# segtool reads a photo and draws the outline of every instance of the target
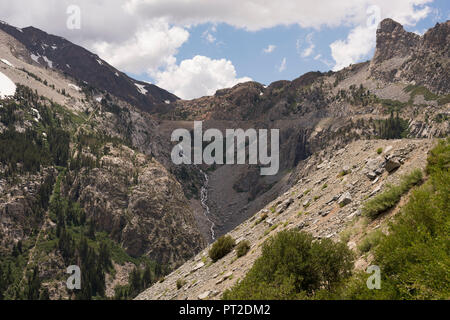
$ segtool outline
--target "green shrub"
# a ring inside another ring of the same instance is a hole
[[[426,183],[412,192],[409,201],[400,211],[391,225],[388,235],[382,237],[380,242],[374,250],[374,259],[373,264],[381,267],[381,290],[369,290],[366,285],[368,275],[363,272],[356,274],[346,281],[333,293],[322,292],[314,298],[335,299],[393,299],[397,300],[428,299],[435,299],[450,300],[450,252],[449,248],[450,220],[449,208],[450,190],[450,138],[445,141],[441,141],[438,146],[431,151],[428,159],[427,172],[431,175]]]
[[[436,147],[431,150],[427,159],[427,165],[426,170],[427,174],[434,176],[441,172],[445,171],[449,169],[450,157],[450,138],[447,138],[447,140],[441,140]]]
[[[361,253],[365,253],[368,252],[379,243],[383,236],[383,234],[380,230],[376,230],[366,235],[358,245],[358,249]]]
[[[418,184],[422,182],[423,176],[420,170],[416,169],[409,174],[402,177],[400,184],[395,186],[389,185],[387,186],[387,190],[368,201],[364,205],[362,209],[362,213],[372,219],[374,219],[380,214],[390,209],[396,205],[400,199],[402,195],[409,191],[413,186]]]
[[[347,175],[351,173],[352,172],[349,168],[348,170],[344,170],[340,171],[340,174],[339,172],[338,177],[342,177]]]
[[[344,243],[335,243],[329,239],[315,241],[311,235],[304,232],[292,231],[282,231],[274,237],[267,240],[262,249],[262,256],[254,264],[244,279],[229,290],[225,292],[223,298],[227,300],[234,299],[260,299],[264,300],[271,299],[294,299],[305,298],[312,295],[317,289],[324,288],[331,290],[343,279],[349,277],[353,262],[353,255]]]
[[[214,243],[212,247],[209,251],[209,255],[211,259],[215,262],[217,261],[231,252],[235,245],[235,240],[230,236],[222,236]]]
[[[377,150],[377,154],[381,154],[383,152],[383,148],[378,148]]]
[[[244,241],[243,241],[238,244],[236,249],[237,257],[241,257],[247,254],[247,253],[250,249],[250,242],[246,240]]]
[[[186,283],[186,280],[184,279],[178,279],[176,283],[177,290],[181,289]]]
[[[266,213],[262,214],[260,218],[255,221],[255,225],[257,225],[265,220],[268,216],[268,215],[269,214]],[[275,212],[275,210],[273,207],[273,212]]]
[[[395,222],[392,226],[389,235],[379,245],[375,251],[375,260],[383,270],[384,277],[391,280],[395,290],[394,299],[450,299],[450,253],[449,249],[450,243],[449,237],[450,231],[450,174],[449,170],[450,162],[450,139],[442,142],[432,151],[428,161],[427,171],[431,173],[430,178],[426,184],[413,192],[408,203],[403,208]]]

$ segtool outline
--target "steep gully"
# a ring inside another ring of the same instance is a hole
[[[198,165],[194,165],[204,177],[204,182],[201,188],[201,204],[204,210],[204,213],[205,217],[210,224],[211,239],[213,242],[216,238],[214,229],[215,227],[215,223],[209,218],[210,214],[210,209],[207,203],[208,201],[208,194],[209,178],[208,176],[203,170],[198,167]],[[183,149],[181,145],[178,145],[179,149],[179,155],[183,157],[184,158],[191,160],[185,154]]]

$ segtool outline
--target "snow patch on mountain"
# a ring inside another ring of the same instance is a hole
[[[68,86],[69,87],[79,92],[80,90],[81,92],[81,88],[73,84],[69,83]]]
[[[47,64],[50,68],[53,68],[53,62],[46,57],[47,56],[42,56],[42,57]]]
[[[39,64],[39,61],[40,55],[31,54],[30,56],[33,61]]]
[[[0,61],[9,66],[13,68],[14,68],[14,65],[9,62],[8,60],[4,59],[0,59]]]
[[[140,93],[144,95],[146,95],[148,91],[145,89],[145,85],[140,84],[136,83],[135,84],[135,85]]]
[[[7,96],[11,96],[15,94],[16,88],[16,86],[13,81],[7,77],[7,76],[0,72],[0,98],[3,98]]]

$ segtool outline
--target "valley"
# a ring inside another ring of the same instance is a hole
[[[360,249],[376,229],[387,233],[388,226],[409,199],[411,186],[401,194],[394,205],[371,221],[363,212],[366,204],[416,170],[426,172],[428,154],[450,134],[450,67],[450,21],[440,23],[420,36],[406,31],[399,23],[385,18],[377,31],[377,46],[373,60],[353,65],[336,72],[309,72],[291,81],[277,81],[266,86],[256,82],[245,82],[201,98],[185,101],[158,87],[132,79],[92,53],[66,40],[32,27],[20,30],[5,23],[0,25],[0,213],[0,299],[221,299],[227,291],[243,280],[261,255],[265,243],[283,231],[304,231],[316,240],[327,239],[344,244],[355,254],[354,271],[365,270],[374,259],[372,249]],[[261,163],[229,164],[174,164],[172,152],[177,143],[170,138],[175,129],[183,129],[194,135],[194,123],[202,121],[203,130],[216,129],[225,137],[227,129],[279,130],[279,170],[273,175],[261,175]],[[249,242],[248,252],[240,257],[234,249],[218,261],[213,262],[207,253],[223,235],[230,235],[237,244]],[[79,293],[65,288],[66,269],[69,264],[79,264],[89,285]],[[425,174],[423,182],[431,180],[430,174]]]

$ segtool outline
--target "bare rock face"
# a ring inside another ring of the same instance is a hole
[[[381,22],[377,31],[377,42],[375,54],[371,62],[370,69],[371,75],[375,78],[390,82],[401,81],[410,83],[416,85],[424,86],[436,94],[448,94],[450,87],[450,78],[448,71],[450,67],[450,58],[449,54],[450,50],[450,21],[439,24],[429,30],[422,36],[407,31],[398,23],[391,19],[386,19]]]
[[[387,159],[385,166],[386,171],[390,173],[397,169],[401,166],[401,162],[399,158],[395,157],[390,157],[392,158]]]
[[[381,22],[377,31],[377,38],[376,51],[373,59],[373,63],[380,63],[391,58],[408,56],[413,48],[419,44],[420,36],[416,34],[405,31],[402,25],[391,19],[386,19]]]
[[[341,206],[344,206],[352,202],[352,198],[350,193],[349,192],[345,192],[338,200],[338,204]]]
[[[174,266],[187,259],[204,247],[205,243],[201,236],[180,184],[157,162],[126,147],[117,148],[111,147],[110,153],[101,159],[103,166],[80,174],[71,187],[70,192],[74,198],[79,193],[78,200],[86,211],[87,217],[94,220],[96,225],[99,229],[108,233],[118,242],[122,243],[128,254],[135,257],[146,255],[157,261]]]

